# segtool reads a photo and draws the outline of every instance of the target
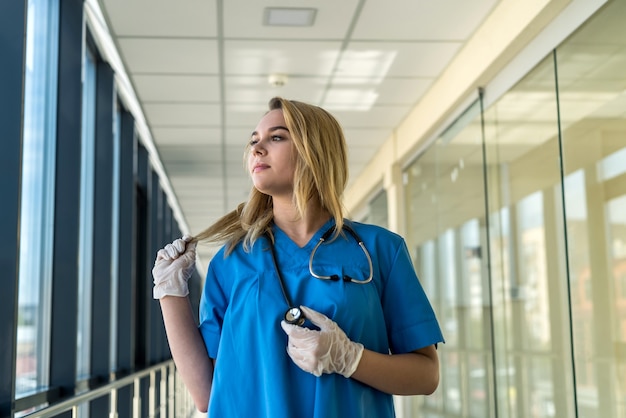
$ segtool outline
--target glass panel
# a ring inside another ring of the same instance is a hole
[[[388,217],[387,194],[386,190],[382,190],[373,198],[367,203],[367,211],[358,218],[359,222],[374,224],[388,228]]]
[[[94,222],[95,142],[95,112],[96,72],[95,59],[90,52],[86,51],[83,60],[83,91],[81,169],[81,178],[79,250],[78,326],[77,345],[77,381],[88,377],[90,372],[91,311],[92,301],[93,236]]]
[[[51,266],[53,239],[55,153],[58,20],[58,2],[49,0],[30,0],[28,4],[24,109],[24,129],[20,229],[20,250],[16,376],[15,387],[17,399],[30,392],[48,386],[51,281],[52,275]]]
[[[120,179],[121,137],[120,106],[116,100],[113,116],[113,132],[112,193],[111,258],[111,299],[110,344],[110,360],[109,358],[110,370],[113,372],[117,370],[118,315],[118,294],[119,272],[119,239],[120,207]]]
[[[563,137],[564,170],[567,177],[565,207],[568,235],[570,280],[571,286],[578,413],[579,418],[626,416],[626,300],[624,296],[626,257],[626,75],[626,3],[622,1],[611,1],[556,50],[559,81],[559,91]]]
[[[387,192],[384,190],[379,193],[369,202],[368,209],[368,214],[367,218],[364,222],[373,224],[388,228],[388,215],[387,196]]]
[[[489,283],[486,265],[485,205],[480,105],[477,101],[451,126],[404,173],[407,221],[407,243],[412,250],[417,272],[438,316],[446,341],[439,353],[441,365],[441,386],[434,394],[424,399],[414,399],[411,409],[412,413],[404,416],[458,416],[483,418],[493,416],[493,385]]]
[[[494,325],[495,389],[499,417],[550,417],[573,416],[573,370],[571,360],[570,329],[562,204],[559,138],[554,59],[551,54],[485,112],[485,152],[489,202],[489,241],[490,245]]]

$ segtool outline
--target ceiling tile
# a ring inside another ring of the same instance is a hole
[[[291,40],[271,41],[247,41],[226,40],[225,44],[224,61],[224,70],[227,75],[255,75],[268,76],[274,73],[286,74],[290,76],[295,75],[317,75],[326,76],[330,74],[333,69],[338,57],[342,43],[338,41],[334,42],[299,42]]]
[[[218,74],[218,56],[217,41],[213,40],[183,39],[165,38],[161,39],[143,38],[119,38],[118,43],[121,51],[121,55],[130,73],[138,73],[159,74],[163,73],[186,74]]]
[[[154,126],[160,127],[167,126],[210,126],[220,120],[221,108],[219,104],[172,104],[148,103],[144,105],[144,110],[147,116],[148,121]]]
[[[351,77],[368,77],[382,80],[386,77],[437,77],[459,50],[463,43],[459,42],[350,42],[347,49],[342,55],[337,69],[336,76]]]
[[[217,33],[216,0],[189,0],[165,1],[143,0],[124,1],[116,0],[103,0],[107,16],[113,31],[119,36],[151,36],[192,37],[215,37]]]
[[[346,28],[350,26],[353,16],[357,12],[358,0],[317,0],[308,4],[302,3],[280,4],[290,7],[312,7],[317,9],[315,21],[312,27],[272,27],[263,25],[264,9],[271,6],[276,7],[277,3],[273,2],[239,0],[224,1],[224,36],[229,39],[237,38],[262,39],[342,39],[346,33]]]
[[[201,75],[197,76],[192,75],[142,74],[133,76],[133,80],[136,91],[141,100],[145,102],[209,102],[218,103],[220,96],[220,81],[218,76]]]
[[[166,146],[170,145],[183,146],[208,145],[217,145],[222,143],[222,130],[218,127],[196,127],[182,126],[180,127],[154,127],[152,130],[152,136],[158,146]]]
[[[271,85],[266,74],[261,76],[229,76],[225,77],[225,96],[228,102],[233,103],[258,103],[260,112],[264,110],[267,104],[272,97],[279,96],[295,100],[300,100],[309,103],[319,103],[323,96],[329,80],[328,76],[320,77],[294,76],[289,76],[285,85],[278,87]]]
[[[352,128],[356,127],[363,128],[386,128],[391,129],[395,127],[399,122],[403,120],[411,107],[410,105],[379,106],[375,106],[366,112],[335,110],[333,104],[324,104],[324,107],[332,113],[337,118],[344,128]]]
[[[390,2],[386,0],[366,1],[353,33],[353,39],[406,40],[430,40],[463,41],[473,33],[500,0],[448,0],[426,1],[404,0],[394,2],[394,7],[390,7]]]

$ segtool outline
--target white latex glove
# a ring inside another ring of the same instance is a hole
[[[181,238],[177,239],[157,252],[157,256],[152,271],[154,282],[153,295],[154,299],[160,299],[166,296],[186,297],[189,293],[187,281],[191,276],[195,267],[196,249],[196,243],[189,243],[193,237],[186,235]]]
[[[286,323],[283,319],[281,326],[289,338],[288,342],[287,351],[292,360],[303,370],[319,377],[323,373],[338,373],[348,378],[354,373],[360,361],[364,348],[362,344],[351,341],[336,323],[324,315],[305,306],[301,306],[304,315],[321,330],[314,330]]]

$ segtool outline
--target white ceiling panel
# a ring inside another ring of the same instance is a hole
[[[407,105],[401,106],[396,105],[386,106],[375,106],[366,111],[346,111],[343,107],[328,103],[323,106],[331,112],[332,112],[344,128],[351,128],[355,127],[366,128],[380,128],[385,127],[391,129],[404,119],[411,107]]]
[[[213,37],[217,35],[216,0],[183,0],[171,1],[137,0],[127,1],[115,0],[106,2],[106,12],[112,25],[112,29],[117,36],[153,36],[157,33],[163,36],[176,37]]]
[[[322,98],[329,80],[327,76],[323,77],[305,76],[295,76],[287,77],[286,85],[280,86],[271,85],[269,75],[261,76],[243,76],[225,77],[225,84],[224,89],[228,102],[235,103],[257,103],[263,106],[269,101],[269,98],[276,96],[281,96],[286,98],[302,100],[308,103],[318,103]]]
[[[313,2],[286,2],[266,1],[230,0],[224,3],[224,37],[229,38],[246,38],[253,39],[268,38],[281,40],[288,39],[343,39],[359,4],[359,0],[317,0]],[[303,7],[316,9],[315,20],[313,25],[309,27],[272,27],[263,25],[264,10],[269,7]]]
[[[411,79],[401,78],[387,78],[375,87],[378,94],[378,103],[382,105],[415,105],[433,83],[433,79],[425,79],[415,78]]]
[[[386,77],[437,77],[459,50],[462,44],[458,42],[357,42],[349,42],[348,48],[342,55],[337,71],[337,75],[344,76],[362,76],[382,79]]]
[[[295,41],[286,39],[281,41],[228,40],[224,42],[224,69],[227,74],[234,75],[267,75],[277,73],[292,75],[329,75],[333,69],[341,48],[342,42]]]
[[[220,80],[218,76],[212,75],[182,75],[154,74],[139,74],[133,76],[134,85],[137,93],[141,100],[145,102],[206,102],[219,103],[220,96]]]
[[[152,135],[157,146],[166,146],[170,145],[183,146],[208,145],[220,145],[222,141],[222,133],[221,128],[205,127],[198,127],[182,126],[180,127],[154,127],[152,130]]]
[[[379,0],[364,2],[364,6],[354,30],[353,39],[406,40],[440,40],[464,42],[475,30],[499,1],[495,0],[448,0],[426,1],[411,1],[391,2]]]
[[[144,110],[150,123],[155,126],[161,127],[166,126],[213,126],[220,120],[221,112],[221,106],[218,104],[177,104],[155,103],[145,103]]]
[[[121,51],[121,55],[127,65],[131,74],[140,73],[156,74],[163,73],[188,74],[218,74],[218,46],[216,40],[165,38],[121,38],[117,41]]]

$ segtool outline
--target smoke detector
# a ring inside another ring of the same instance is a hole
[[[268,79],[269,84],[274,87],[281,87],[287,84],[288,79],[287,75],[283,74],[271,74]]]

